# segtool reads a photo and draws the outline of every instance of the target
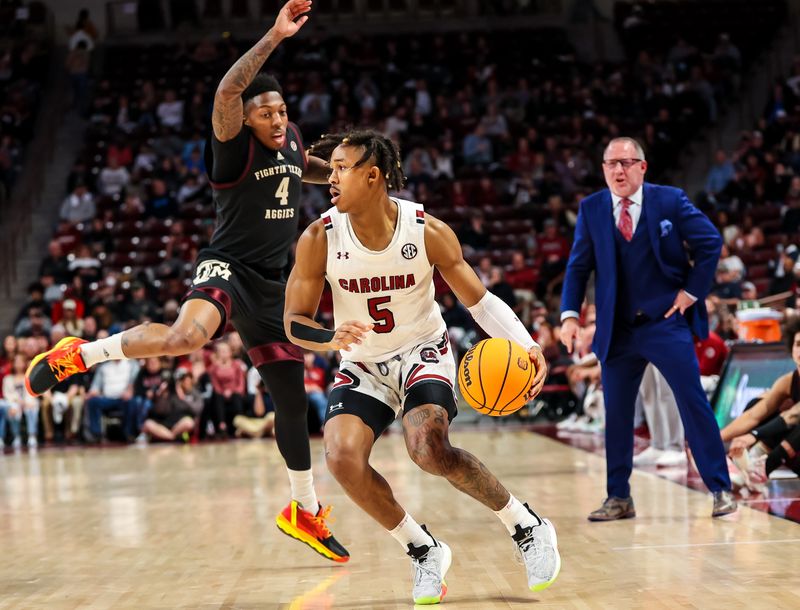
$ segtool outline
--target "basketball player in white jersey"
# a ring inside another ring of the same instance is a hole
[[[330,161],[331,209],[305,230],[298,243],[295,266],[287,283],[285,324],[289,340],[312,351],[340,350],[343,358],[329,399],[325,427],[325,453],[329,469],[355,503],[388,530],[412,559],[415,570],[412,599],[418,604],[437,604],[446,594],[445,576],[452,559],[450,548],[411,517],[395,499],[387,481],[368,464],[373,443],[397,416],[401,416],[408,455],[422,470],[445,478],[455,487],[495,511],[524,558],[530,590],[539,591],[553,583],[561,566],[554,527],[509,493],[476,457],[449,444],[448,427],[457,410],[454,389],[456,367],[439,307],[434,299],[433,272],[434,265],[488,335],[515,340],[527,349],[537,369],[530,396],[539,393],[546,375],[546,364],[540,348],[505,303],[487,291],[463,257],[460,245],[450,227],[425,213],[421,204],[389,197],[388,189],[400,187],[403,181],[399,152],[393,143],[378,132],[368,130],[323,137],[310,152]],[[332,288],[336,331],[324,329],[313,320],[326,279]]]

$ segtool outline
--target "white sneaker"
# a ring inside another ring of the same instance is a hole
[[[140,432],[135,439],[135,443],[141,445],[146,445],[148,442],[148,438],[145,432]]]
[[[445,576],[452,562],[452,553],[448,545],[434,539],[435,546],[415,547],[410,548],[408,554],[412,559],[412,564],[414,571],[414,575],[412,596],[415,604],[424,605],[437,604],[442,601],[447,591]]]
[[[575,425],[574,431],[582,433],[593,434],[603,434],[605,428],[604,426],[604,422],[594,419],[588,419],[586,420],[579,420]]]
[[[656,466],[661,467],[672,467],[685,466],[688,461],[685,451],[671,450],[663,451],[661,456],[656,461]]]
[[[649,446],[643,451],[633,457],[633,466],[648,466],[655,465],[665,452],[652,446]]]
[[[523,528],[518,524],[512,538],[517,545],[518,551],[526,568],[529,590],[538,591],[546,589],[555,581],[559,573],[561,565],[560,555],[557,548],[557,538],[555,529],[550,521],[546,519],[542,519],[531,510],[526,503],[525,505],[529,512],[538,519],[540,525]]]
[[[12,443],[12,447],[15,451],[20,449],[22,445],[21,438],[18,436],[13,439]]]
[[[38,442],[35,436],[29,435],[27,441],[27,445],[29,449],[36,449],[38,446]]]
[[[747,488],[747,484],[749,481],[745,473],[740,470],[729,456],[726,456],[726,462],[727,464],[729,477],[734,491],[737,491],[743,488]]]
[[[556,424],[556,430],[568,430],[574,424],[578,417],[577,413],[572,413],[566,418],[560,422]]]

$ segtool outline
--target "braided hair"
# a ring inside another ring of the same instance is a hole
[[[400,190],[405,182],[399,150],[395,143],[376,130],[368,129],[355,129],[340,133],[324,135],[308,149],[309,154],[319,157],[329,162],[333,150],[341,145],[356,147],[363,147],[365,151],[360,159],[353,166],[359,166],[365,163],[370,162],[379,168],[386,182],[387,190]]]

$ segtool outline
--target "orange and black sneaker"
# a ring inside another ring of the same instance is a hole
[[[34,357],[29,365],[25,375],[25,382],[27,390],[32,396],[38,396],[44,393],[68,377],[77,373],[86,372],[87,368],[84,363],[79,347],[88,341],[75,337],[67,337],[62,339],[51,349]]]
[[[296,500],[292,500],[276,518],[276,523],[279,529],[287,535],[305,543],[321,555],[333,561],[343,563],[349,561],[349,553],[334,537],[325,522],[329,515],[332,507],[330,506],[324,508],[320,505],[316,515],[306,510]]]

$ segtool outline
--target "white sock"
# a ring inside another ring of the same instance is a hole
[[[524,528],[536,526],[541,523],[536,516],[529,511],[521,502],[511,494],[509,500],[505,507],[498,511],[494,511],[497,516],[505,526],[510,534],[515,534],[515,525],[519,525]]]
[[[319,503],[315,491],[313,483],[313,475],[311,470],[295,471],[287,468],[291,489],[291,497],[302,505],[304,509],[315,515],[319,509]]]
[[[389,531],[390,535],[398,541],[403,548],[404,552],[408,552],[409,543],[415,547],[428,546],[434,546],[435,542],[431,536],[407,513],[396,527]]]
[[[84,363],[88,369],[96,364],[110,360],[120,360],[128,358],[122,351],[121,336],[122,333],[117,333],[106,338],[83,344],[79,347]]]

